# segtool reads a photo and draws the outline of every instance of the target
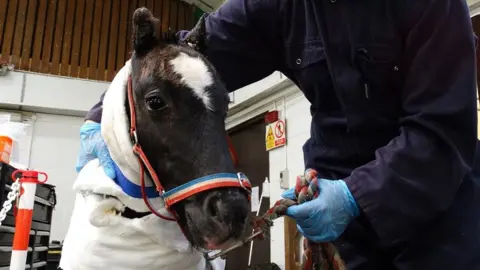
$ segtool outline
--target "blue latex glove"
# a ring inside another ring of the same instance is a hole
[[[323,179],[319,179],[318,183],[319,195],[317,198],[299,205],[292,206],[287,209],[287,216],[296,219],[298,231],[308,239],[315,242],[329,242],[338,238],[345,230],[350,222],[359,215],[359,209],[355,201],[346,184],[343,180],[337,180],[335,181]],[[294,187],[282,193],[281,197],[296,200]]]
[[[91,160],[98,158],[101,166],[103,167],[106,174],[110,178],[114,179],[116,175],[112,160],[106,144],[101,134],[101,125],[97,123],[93,122],[88,122],[83,124],[80,130],[80,149],[77,161],[76,168],[77,173]]]

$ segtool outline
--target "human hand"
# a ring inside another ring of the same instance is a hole
[[[203,52],[205,48],[206,28],[206,24],[205,20],[209,13],[204,13],[201,17],[197,22],[193,29],[189,31],[179,31],[177,34],[177,39],[180,44],[189,46],[195,50],[199,52]]]
[[[315,242],[328,242],[337,239],[345,230],[350,222],[359,215],[359,209],[355,201],[346,184],[343,180],[336,180],[318,179],[317,185],[318,197],[298,205],[290,206],[287,210],[287,216],[296,219],[298,231],[308,239]],[[288,199],[296,200],[297,195],[294,187],[282,193],[282,197]],[[304,177],[311,184],[314,176],[307,171]]]
[[[107,176],[113,179],[116,177],[113,161],[110,156],[110,154],[106,144],[101,134],[101,125],[92,121],[88,121],[83,124],[80,130],[80,149],[77,161],[76,168],[77,173],[90,161],[98,157],[101,166],[102,166]]]

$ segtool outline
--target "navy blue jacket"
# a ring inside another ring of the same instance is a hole
[[[440,269],[445,270],[480,269],[480,189],[473,175],[477,141],[475,44],[466,1],[455,0],[230,0],[206,19],[207,36],[205,52],[231,91],[261,79],[278,69],[297,84],[311,103],[311,137],[304,145],[305,167],[317,169],[323,178],[345,180],[362,211],[361,216],[349,226],[337,243],[350,269]],[[101,108],[99,102],[86,117],[100,122]]]

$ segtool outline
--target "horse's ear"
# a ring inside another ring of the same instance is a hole
[[[151,50],[160,43],[162,42],[160,32],[160,23],[158,19],[154,17],[152,13],[146,8],[142,7],[134,11],[132,23],[133,22],[132,29],[133,27],[133,46],[135,53],[140,54],[145,54]]]
[[[205,20],[209,13],[204,13],[198,21],[194,28],[188,32],[184,39],[180,41],[181,44],[189,46],[196,50],[196,51],[203,52],[205,47],[205,41],[206,31]]]

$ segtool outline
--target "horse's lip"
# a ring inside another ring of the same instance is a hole
[[[213,239],[205,239],[207,246],[206,248],[210,250],[223,250],[228,248],[232,246],[237,243],[237,241],[233,239],[227,239],[227,240],[220,243],[219,243]]]

